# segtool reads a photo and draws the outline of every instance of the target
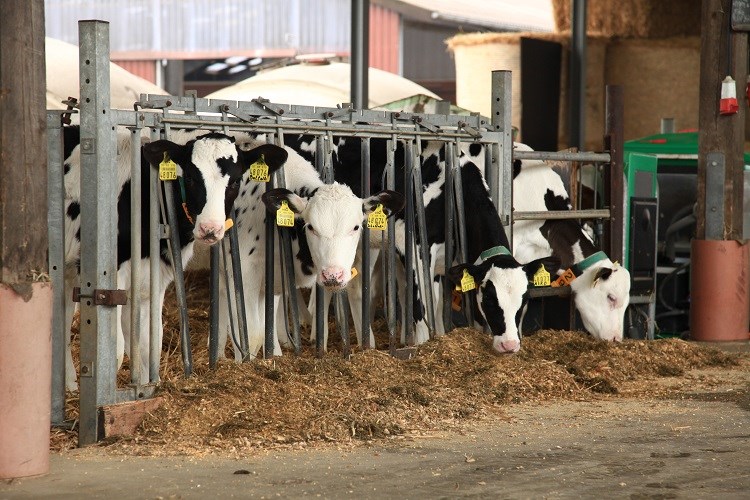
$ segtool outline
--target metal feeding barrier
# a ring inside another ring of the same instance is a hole
[[[134,110],[109,109],[109,24],[101,21],[80,21],[79,25],[81,94],[80,115],[81,170],[80,339],[81,346],[79,444],[91,444],[101,437],[102,406],[152,397],[158,382],[161,322],[159,303],[159,259],[150,259],[150,310],[148,384],[141,384],[138,323],[141,312],[139,287],[144,278],[138,265],[132,266],[129,309],[131,316],[130,385],[117,389],[114,339],[117,315],[114,302],[94,300],[98,293],[117,290],[116,220],[117,152],[115,138],[118,128],[130,130],[131,161],[132,221],[140,220],[141,180],[150,192],[150,203],[149,255],[158,256],[162,239],[169,245],[180,317],[180,345],[185,376],[193,371],[183,272],[177,231],[170,230],[176,220],[172,182],[160,181],[153,167],[147,183],[141,179],[141,141],[170,137],[174,129],[264,134],[267,141],[282,146],[289,134],[303,134],[315,137],[315,167],[324,183],[334,182],[332,151],[335,137],[358,138],[361,142],[361,198],[371,195],[371,141],[386,141],[386,163],[381,182],[386,189],[395,189],[398,174],[403,176],[406,205],[404,211],[404,299],[401,308],[407,346],[414,346],[413,315],[415,286],[425,307],[427,325],[434,334],[436,314],[441,314],[446,332],[452,327],[450,287],[444,287],[442,312],[434,311],[422,181],[422,141],[439,142],[445,149],[445,270],[468,257],[459,154],[468,143],[484,146],[485,177],[507,235],[512,240],[512,220],[550,218],[550,213],[512,213],[511,72],[493,71],[492,120],[479,116],[433,115],[353,109],[349,104],[334,108],[271,103],[261,98],[246,101],[211,100],[188,96],[142,95]],[[65,423],[65,347],[72,317],[69,300],[71,291],[64,286],[65,267],[63,123],[71,111],[48,111],[48,142],[50,271],[54,285],[52,423]],[[232,339],[243,360],[250,359],[238,231],[230,229],[220,245],[211,247],[209,365],[215,368],[219,354],[218,313],[220,271],[227,284],[227,301]],[[283,318],[295,352],[300,353],[299,296],[295,280],[290,228],[277,228],[272,217],[266,216],[264,357],[273,356],[275,328],[274,289],[276,235],[279,239]],[[516,158],[601,162],[609,162],[610,188],[605,189],[610,209],[569,211],[565,218],[588,218],[616,221],[609,229],[610,256],[621,261],[622,192],[622,164],[616,128],[611,129],[610,153],[564,153],[516,152]],[[363,349],[375,347],[369,343],[371,246],[369,229],[363,224],[361,247],[362,304],[348,304],[345,293],[335,293],[336,319],[345,357],[349,354],[348,306],[352,306],[362,334]],[[385,279],[385,305],[390,353],[397,355],[398,337],[395,224],[390,223],[380,245]],[[321,286],[314,287],[317,355],[322,355],[329,297]],[[140,224],[132,224],[131,255],[139,255],[141,244]],[[265,189],[284,186],[283,168],[273,176]],[[396,165],[397,148],[404,150],[404,165]],[[464,310],[470,323],[472,312],[465,299]],[[231,260],[232,274],[228,273],[227,262]],[[565,294],[564,286],[554,293]]]

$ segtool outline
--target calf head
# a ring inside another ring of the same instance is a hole
[[[575,304],[586,330],[596,338],[609,341],[622,341],[623,333],[624,314],[629,302],[630,284],[631,280],[628,270],[616,263],[612,263],[609,259],[605,259],[584,270],[582,274],[570,283],[574,296]]]
[[[348,186],[337,183],[322,185],[305,196],[300,196],[286,189],[274,189],[263,194],[262,198],[270,212],[275,213],[285,200],[297,219],[302,219],[305,224],[305,233],[318,283],[332,290],[345,288],[353,276],[351,271],[360,238],[362,225],[366,223],[367,217],[381,205],[384,213],[389,216],[401,210],[404,205],[404,196],[394,191],[384,190],[364,200],[354,195]]]
[[[496,255],[476,264],[463,264],[452,267],[448,273],[449,279],[456,284],[460,284],[465,269],[474,278],[476,286],[476,298],[479,309],[493,336],[493,348],[500,353],[514,353],[520,349],[520,324],[528,299],[528,285],[542,264],[550,274],[556,273],[560,261],[552,257],[541,258],[523,265],[517,262],[512,255]]]
[[[194,228],[192,234],[195,239],[207,244],[213,244],[222,239],[225,232],[225,221],[229,216],[231,208],[239,192],[241,178],[250,166],[259,160],[265,161],[271,173],[281,167],[286,160],[288,153],[282,148],[268,143],[247,151],[240,150],[235,144],[234,138],[218,133],[210,133],[201,136],[182,145],[166,140],[154,141],[143,146],[143,153],[147,161],[156,169],[163,160],[172,160],[176,165],[177,176],[180,183],[185,210],[178,211],[178,216],[187,220]]]

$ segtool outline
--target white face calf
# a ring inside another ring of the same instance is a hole
[[[542,258],[523,265],[519,264],[512,255],[497,255],[477,264],[461,264],[450,269],[448,275],[453,283],[460,284],[465,269],[474,278],[476,285],[476,300],[480,312],[493,335],[493,348],[500,353],[514,353],[520,349],[520,324],[528,296],[527,291],[529,282],[543,263],[546,270],[552,274],[560,263],[554,258]]]
[[[305,222],[305,233],[318,283],[332,290],[344,289],[352,278],[352,269],[360,237],[362,225],[366,224],[367,218],[379,205],[383,205],[383,212],[388,216],[401,210],[404,204],[404,198],[402,194],[392,191],[383,191],[364,200],[354,195],[348,186],[337,183],[319,186],[306,197],[302,197],[286,189],[275,189],[264,194],[262,198],[271,213],[275,213],[281,205],[282,201],[286,201],[290,209]]]
[[[629,271],[617,264],[607,259],[594,264],[573,281],[570,286],[574,294],[575,304],[587,331],[597,338],[609,341],[622,341],[623,333],[624,314],[629,302],[630,278]]]

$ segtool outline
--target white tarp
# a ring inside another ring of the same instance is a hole
[[[80,87],[79,78],[78,46],[47,37],[45,46],[46,58],[47,109],[64,109],[67,107],[61,102],[69,97],[79,98]],[[111,107],[115,109],[133,109],[134,102],[138,101],[140,93],[166,94],[167,92],[150,82],[129,72],[116,64],[110,62]]]
[[[293,104],[332,107],[350,101],[350,75],[351,69],[349,63],[333,62],[320,63],[304,63],[263,71],[254,76],[205,96],[210,98],[247,101],[258,97],[262,97],[276,103]],[[437,95],[417,84],[400,76],[374,68],[369,68],[369,103],[367,107],[372,108],[417,94],[421,94],[440,99]]]

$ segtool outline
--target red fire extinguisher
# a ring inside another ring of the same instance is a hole
[[[736,81],[729,75],[722,81],[720,104],[720,115],[730,115],[738,112],[739,108],[736,91]]]

